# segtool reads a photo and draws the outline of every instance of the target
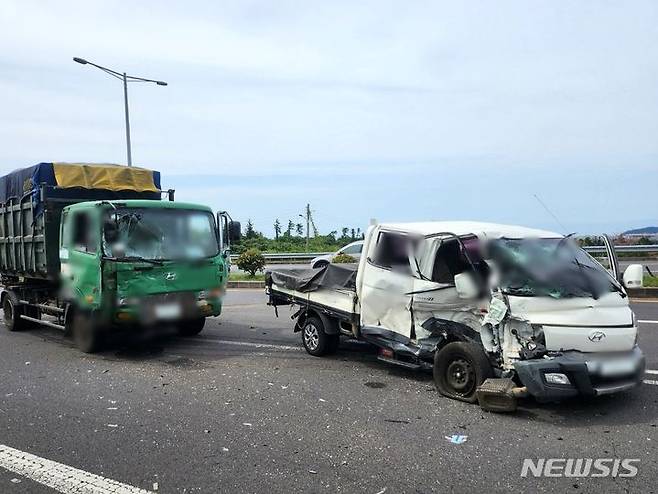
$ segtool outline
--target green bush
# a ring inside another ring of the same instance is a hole
[[[332,258],[332,263],[355,263],[357,262],[355,258],[349,255],[344,253],[340,253]]]
[[[263,271],[266,261],[260,250],[254,248],[250,248],[243,252],[237,259],[236,264],[240,269],[249,273],[253,277],[259,271]]]

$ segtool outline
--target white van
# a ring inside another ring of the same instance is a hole
[[[379,360],[415,369],[432,369],[437,389],[446,396],[469,402],[478,401],[487,409],[502,411],[515,409],[516,397],[529,394],[541,401],[556,400],[577,395],[600,395],[628,390],[641,382],[645,357],[637,345],[637,326],[624,286],[641,286],[642,270],[632,265],[619,277],[614,249],[606,237],[611,273],[569,238],[553,232],[514,226],[474,222],[429,222],[372,225],[367,232],[359,265],[331,265],[319,270],[275,270],[268,274],[267,289],[270,305],[297,304],[295,331],[301,331],[303,344],[309,354],[319,356],[335,351],[341,334],[368,341],[379,347]]]

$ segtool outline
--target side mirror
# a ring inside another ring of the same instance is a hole
[[[643,285],[643,265],[639,264],[630,264],[626,269],[623,274],[623,285],[627,288],[641,288]]]
[[[241,237],[241,226],[240,222],[234,221],[229,221],[228,226],[228,234],[230,242],[238,242]]]
[[[471,274],[467,272],[457,274],[454,278],[455,286],[458,296],[463,299],[472,299],[477,298],[479,290]]]

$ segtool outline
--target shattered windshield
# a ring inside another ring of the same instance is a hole
[[[570,239],[551,238],[547,239],[527,239],[498,239],[491,242],[490,255],[500,273],[500,288],[509,295],[528,296],[549,296],[554,298],[573,297],[592,297],[596,299],[608,292],[620,291],[620,287],[603,267]]]
[[[145,208],[131,208],[111,210],[104,224],[103,248],[106,255],[115,258],[140,258],[148,260],[172,260],[205,258],[217,255],[219,250],[215,229],[215,218],[210,212],[196,210]]]

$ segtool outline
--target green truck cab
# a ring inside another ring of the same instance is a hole
[[[121,328],[173,325],[184,335],[195,335],[203,329],[206,317],[220,315],[228,276],[230,240],[239,237],[239,223],[231,221],[226,211],[215,214],[206,206],[173,201],[173,191],[169,191],[169,201],[160,200],[159,173],[148,170],[104,165],[39,164],[35,170],[26,169],[13,172],[34,182],[53,177],[57,183],[53,185],[43,181],[37,184],[37,196],[29,185],[28,192],[14,198],[6,176],[0,182],[0,201],[5,196],[0,207],[0,268],[4,290],[1,297],[6,326],[11,330],[23,329],[35,324],[59,328],[71,333],[80,349],[87,352],[99,350],[107,333]],[[54,172],[51,177],[38,168],[51,165]],[[152,180],[138,175],[151,173]]]

